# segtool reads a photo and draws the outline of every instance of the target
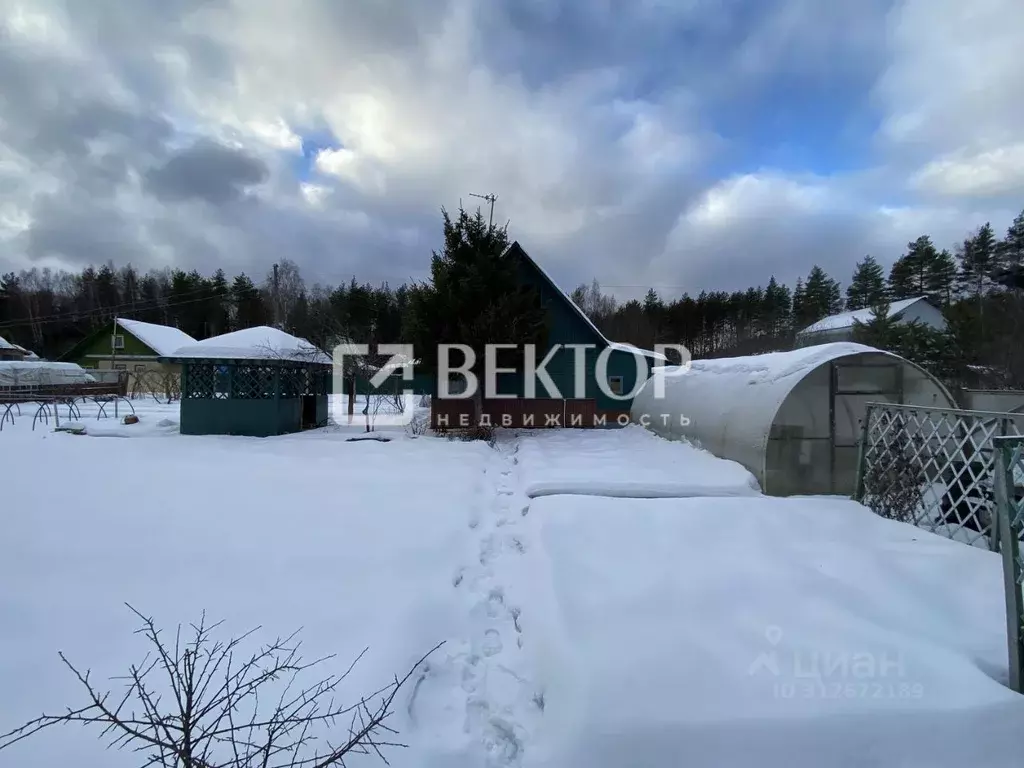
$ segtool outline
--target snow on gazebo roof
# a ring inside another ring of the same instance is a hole
[[[168,357],[186,359],[219,359],[274,360],[331,365],[332,361],[329,356],[306,340],[269,326],[258,326],[221,335],[180,347]]]

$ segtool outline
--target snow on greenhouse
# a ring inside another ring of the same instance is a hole
[[[665,438],[689,440],[720,457],[736,461],[754,473],[764,492],[773,495],[820,494],[852,494],[855,488],[862,422],[868,402],[886,402],[935,407],[955,407],[953,399],[940,382],[922,368],[898,356],[859,344],[840,342],[757,356],[693,361],[690,365],[657,369],[634,399],[630,417]]]
[[[34,387],[39,386],[77,384],[94,382],[95,378],[81,366],[73,363],[42,361],[36,360],[0,361],[0,388]]]

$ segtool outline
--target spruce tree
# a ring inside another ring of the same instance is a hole
[[[793,291],[792,300],[792,314],[793,330],[798,331],[810,324],[807,320],[808,313],[806,303],[806,293],[802,278],[798,278]]]
[[[842,301],[839,283],[828,276],[826,272],[818,265],[814,265],[811,270],[804,286],[804,297],[803,306],[805,318],[810,324],[842,310]]]
[[[856,265],[852,280],[846,291],[846,309],[853,310],[866,308],[880,301],[885,297],[886,289],[885,276],[882,267],[872,256],[868,255]]]
[[[773,274],[769,281],[763,295],[760,312],[762,330],[766,335],[774,337],[783,334],[789,326],[791,321],[791,297],[788,287],[779,284]]]
[[[486,344],[512,344],[518,346],[515,351],[507,350],[498,355],[499,367],[518,367],[521,363],[523,345],[544,345],[547,336],[546,317],[538,292],[521,279],[521,265],[516,254],[508,250],[509,240],[505,229],[489,226],[479,210],[473,216],[461,208],[455,218],[443,210],[444,248],[432,256],[430,281],[410,290],[410,318],[409,328],[420,368],[432,374],[439,370],[439,344],[464,344],[475,352],[475,361],[470,370],[479,377],[482,387]],[[458,365],[461,361],[453,358],[452,363]]]
[[[897,326],[890,314],[890,303],[884,296],[871,306],[870,320],[864,322],[854,319],[853,337],[856,342],[880,349],[891,350],[895,342]]]
[[[647,291],[643,304],[644,312],[654,318],[664,308],[661,300],[655,290],[652,288]]]
[[[236,330],[264,325],[270,323],[270,313],[263,296],[260,291],[245,273],[241,273],[234,278],[231,288],[231,297],[235,307],[234,326]]]

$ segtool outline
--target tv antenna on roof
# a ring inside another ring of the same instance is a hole
[[[490,203],[489,226],[489,230],[493,225],[493,220],[494,204],[497,199],[497,196],[493,194],[482,195],[478,194],[470,193],[470,196],[477,197]]]

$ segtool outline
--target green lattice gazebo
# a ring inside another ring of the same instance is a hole
[[[163,361],[180,364],[182,373],[181,390],[180,433],[193,435],[214,434],[268,437],[326,425],[328,419],[328,398],[331,386],[331,358],[307,341],[270,327],[260,326],[218,336],[182,347]]]

